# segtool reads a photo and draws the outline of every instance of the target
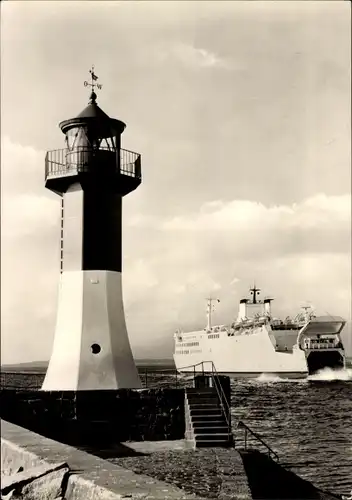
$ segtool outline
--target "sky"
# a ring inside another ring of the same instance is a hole
[[[75,116],[87,105],[89,93],[83,84],[93,63],[103,89],[98,92],[98,104],[108,115],[128,123],[122,138],[122,147],[142,154],[143,184],[123,200],[123,287],[126,322],[135,357],[171,357],[174,329],[204,328],[206,320],[206,299],[209,294],[219,299],[213,321],[226,324],[237,316],[239,298],[246,297],[254,280],[264,295],[274,297],[273,310],[276,316],[296,315],[302,305],[311,304],[318,314],[340,315],[351,322],[351,19],[349,2],[327,1],[128,2],[2,2],[1,29],[1,221],[2,363],[48,360],[50,356],[55,328],[59,272],[60,198],[44,188],[44,152],[65,147],[58,122]],[[352,354],[352,333],[349,325],[343,337]]]

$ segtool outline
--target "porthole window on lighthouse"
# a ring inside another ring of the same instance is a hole
[[[91,345],[91,352],[94,354],[99,354],[101,352],[101,348],[99,344],[95,343]]]

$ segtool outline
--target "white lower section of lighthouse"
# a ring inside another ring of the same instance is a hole
[[[114,390],[124,388],[140,388],[141,384],[137,369],[135,365],[127,333],[123,304],[121,273],[110,271],[66,271],[61,274],[59,293],[58,313],[52,354],[42,389],[46,391],[67,390],[73,391],[86,390]]]

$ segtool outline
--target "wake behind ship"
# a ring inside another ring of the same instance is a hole
[[[284,320],[272,316],[271,309],[272,298],[258,299],[260,290],[254,286],[251,290],[251,299],[240,299],[238,318],[230,325],[220,325],[212,326],[211,319],[214,299],[208,299],[207,317],[208,323],[204,330],[189,332],[176,332],[174,336],[175,342],[174,359],[177,370],[181,372],[207,371],[206,362],[212,362],[217,373],[238,377],[257,377],[264,373],[285,378],[304,378],[324,368],[345,369],[345,353],[340,334],[346,323],[344,319],[338,316],[315,316],[309,307],[292,319],[288,317]]]

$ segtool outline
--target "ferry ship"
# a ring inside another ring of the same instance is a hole
[[[324,368],[345,369],[345,353],[340,334],[346,322],[341,316],[316,316],[311,307],[306,307],[294,318],[287,317],[283,320],[273,316],[271,310],[272,298],[259,299],[260,289],[255,287],[250,289],[251,297],[240,300],[238,318],[229,325],[212,325],[212,314],[214,307],[213,301],[221,302],[217,299],[207,299],[207,327],[199,331],[186,332],[178,331],[174,334],[175,345],[174,350],[174,361],[178,372],[210,371],[212,365],[217,373],[237,378],[246,377],[257,377],[263,374],[278,376],[284,378],[304,378]]]

